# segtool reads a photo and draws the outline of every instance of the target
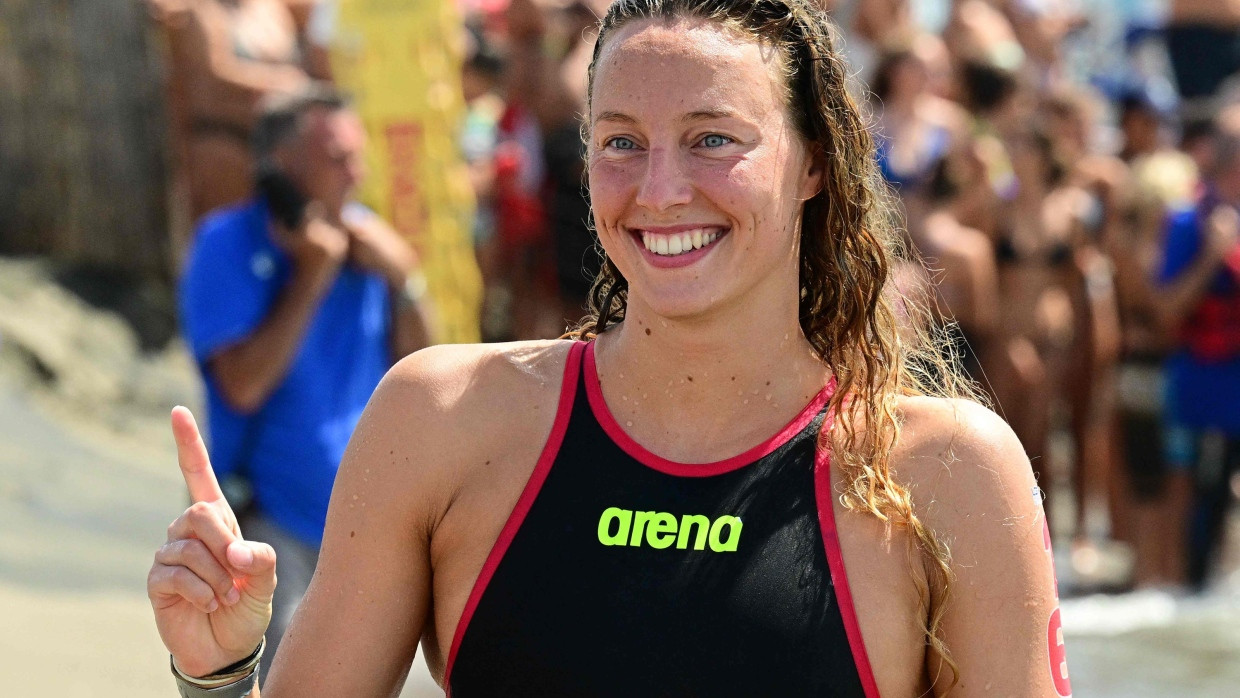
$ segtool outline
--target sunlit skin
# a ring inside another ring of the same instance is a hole
[[[813,355],[798,323],[798,224],[803,202],[819,191],[821,167],[788,121],[777,57],[769,48],[710,23],[635,21],[608,36],[597,66],[589,124],[589,183],[600,240],[630,285],[626,320],[602,333],[595,346],[603,397],[629,436],[654,454],[683,463],[706,463],[737,455],[779,431],[827,382],[831,370]],[[432,347],[402,361],[385,377],[360,421],[337,476],[318,570],[262,693],[268,697],[393,695],[419,641],[433,675],[440,680],[471,589],[529,477],[552,425],[569,342]],[[965,676],[953,696],[1052,696],[1046,626],[1055,606],[1049,558],[1042,545],[1042,517],[1029,464],[1011,430],[991,413],[972,403],[912,397],[899,403],[902,433],[890,460],[896,477],[915,493],[925,525],[950,537],[956,586],[941,632]],[[937,668],[927,664],[919,591],[927,576],[900,527],[888,532],[875,515],[847,511],[838,500],[832,504],[864,645],[882,696],[927,695]],[[184,667],[213,668],[200,646],[216,647],[171,621],[161,621],[165,642]],[[666,236],[689,228],[709,229],[718,239],[681,257],[647,251],[641,234]],[[233,536],[218,524],[211,553],[221,558]],[[254,646],[240,641],[211,657],[239,659]],[[152,584],[153,601],[179,593],[175,586]],[[264,625],[257,616],[244,619],[255,644]],[[841,489],[844,475],[833,467],[834,486]],[[948,689],[946,677],[932,691],[940,696]],[[157,562],[152,577],[167,574]]]

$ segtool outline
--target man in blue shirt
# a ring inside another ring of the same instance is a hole
[[[211,458],[221,478],[241,474],[251,487],[252,503],[241,525],[250,538],[270,543],[277,549],[279,585],[268,641],[273,652],[314,571],[336,470],[350,436],[372,392],[393,361],[429,343],[418,285],[409,281],[417,263],[412,249],[386,224],[351,198],[362,175],[363,127],[344,99],[328,87],[315,86],[266,105],[256,128],[255,147],[260,164],[259,193],[252,201],[208,215],[197,231],[180,288],[180,307],[184,330],[207,388]]]
[[[1179,348],[1169,361],[1167,411],[1173,424],[1192,435],[1172,458],[1192,461],[1197,488],[1197,504],[1190,531],[1188,578],[1193,587],[1203,586],[1223,534],[1226,515],[1231,502],[1229,479],[1240,467],[1240,213],[1240,129],[1227,129],[1225,124],[1219,135],[1207,193],[1197,207],[1172,213],[1167,222],[1159,280],[1163,288],[1160,311],[1169,326],[1177,329]]]

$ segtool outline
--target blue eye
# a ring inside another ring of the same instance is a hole
[[[709,134],[703,138],[701,142],[705,147],[712,148],[720,147],[732,142],[732,139],[718,134]]]
[[[605,144],[608,147],[612,147],[621,150],[630,150],[636,148],[636,144],[631,139],[624,137],[616,137],[608,140]]]

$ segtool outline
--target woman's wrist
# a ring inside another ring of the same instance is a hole
[[[195,698],[208,695],[241,698],[250,694],[256,683],[255,678],[265,647],[265,637],[251,654],[236,662],[206,675],[197,677],[186,674],[177,664],[175,657],[170,657],[171,670],[178,683],[178,687],[183,698]]]

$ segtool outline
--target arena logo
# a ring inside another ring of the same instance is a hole
[[[644,544],[654,549],[667,549],[674,545],[678,549],[688,549],[691,538],[693,550],[706,550],[707,543],[713,552],[736,552],[744,525],[739,517],[724,515],[712,521],[706,516],[685,514],[679,517],[669,513],[652,511],[634,511],[615,507],[611,507],[603,511],[598,523],[598,541],[606,546],[640,547]]]

